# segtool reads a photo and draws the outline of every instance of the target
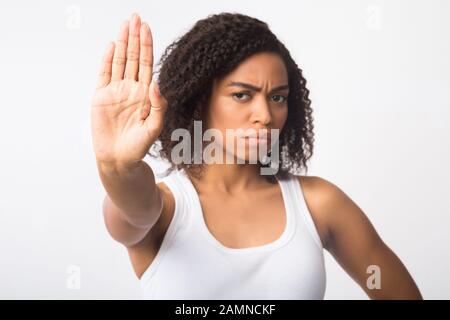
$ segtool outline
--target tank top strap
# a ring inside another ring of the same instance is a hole
[[[187,213],[190,208],[189,201],[189,196],[187,193],[185,183],[180,175],[180,170],[174,169],[170,174],[162,178],[160,182],[164,182],[171,192],[175,200],[174,219],[181,220],[185,220],[187,217]]]
[[[187,214],[186,201],[186,196],[184,193],[182,183],[177,175],[177,171],[172,171],[170,174],[160,178],[158,182],[164,182],[166,186],[170,189],[175,201],[175,206],[173,216],[167,229],[160,247],[157,254],[150,265],[145,271],[141,277],[141,283],[148,283],[156,271],[163,258],[174,241],[176,236],[186,225]]]
[[[173,171],[167,176],[161,179],[161,182],[164,182],[168,188],[169,188],[173,196],[175,201],[175,205],[179,205],[177,207],[184,206],[186,202],[186,194],[185,189],[183,185],[183,181],[180,179],[179,175],[179,171],[176,169]]]
[[[291,174],[289,174],[289,178],[286,180],[284,182],[288,196],[288,202],[294,209],[297,214],[298,220],[302,221],[305,224],[308,231],[312,237],[314,241],[322,251],[323,248],[322,243],[318,232],[309,209],[306,202],[303,191],[299,176]]]

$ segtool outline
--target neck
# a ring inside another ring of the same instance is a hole
[[[208,165],[204,165],[201,176],[198,178],[193,178],[197,183],[199,182],[208,186],[208,190],[213,190],[226,193],[231,195],[240,193],[243,191],[257,188],[267,183],[266,176],[260,175],[260,166],[256,164],[212,164]]]

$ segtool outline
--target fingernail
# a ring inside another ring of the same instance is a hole
[[[134,34],[134,33],[139,31],[139,16],[135,13],[134,12],[131,18],[131,23],[130,32]]]
[[[133,16],[133,20],[136,25],[139,21],[139,15],[136,13],[134,13]]]

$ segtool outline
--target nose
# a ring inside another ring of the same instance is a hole
[[[259,122],[261,125],[268,126],[272,121],[272,116],[271,112],[270,107],[267,101],[259,101],[255,103],[255,104],[252,115],[252,122],[255,123]]]

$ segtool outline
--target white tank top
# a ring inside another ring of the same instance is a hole
[[[304,199],[300,184],[297,177],[291,174],[287,180],[277,179],[282,193],[286,214],[286,226],[281,236],[273,242],[259,246],[244,248],[232,248],[224,246],[211,234],[205,222],[198,194],[190,179],[184,170],[175,170],[170,174],[162,179],[173,194],[175,201],[174,215],[164,237],[160,248],[154,259],[140,279],[143,299],[214,299],[323,299],[325,291],[326,278],[322,243]]]

